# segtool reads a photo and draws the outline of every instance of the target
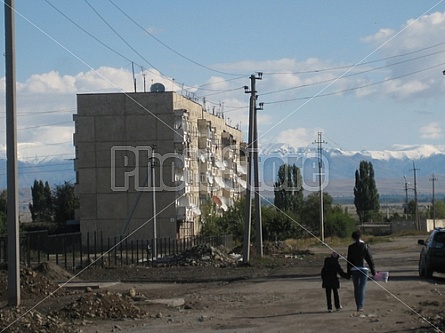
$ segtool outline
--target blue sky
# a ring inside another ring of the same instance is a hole
[[[444,145],[445,117],[445,37],[445,1],[311,1],[187,1],[51,0],[16,0],[17,87],[19,154],[20,158],[73,158],[72,137],[75,128],[71,117],[76,111],[76,93],[107,92],[133,92],[132,68],[136,69],[137,91],[143,91],[143,79],[145,75],[147,89],[152,82],[163,82],[167,89],[190,95],[200,101],[205,97],[208,110],[222,111],[230,125],[240,124],[246,136],[249,97],[241,87],[250,84],[249,75],[263,71],[263,79],[257,82],[258,102],[264,102],[264,110],[259,111],[259,144],[286,143],[294,147],[312,147],[320,130],[327,143],[324,148],[340,148],[344,150],[390,150],[410,145]],[[1,41],[4,46],[4,22],[1,14]],[[3,59],[1,88],[4,92],[4,63]],[[1,110],[3,120],[5,112],[3,92]],[[0,126],[0,132],[4,133],[4,121]],[[0,143],[3,147],[5,140],[2,135]]]

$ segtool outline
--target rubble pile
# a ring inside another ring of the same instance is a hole
[[[277,242],[265,243],[263,246],[263,253],[266,255],[273,255],[292,252],[292,246],[289,245],[282,241],[275,241]]]
[[[236,266],[237,262],[235,258],[231,257],[227,252],[223,246],[217,247],[213,247],[207,244],[200,244],[188,249],[180,254],[175,256],[172,260],[173,265],[186,266],[204,266],[225,267]]]
[[[44,315],[35,310],[30,311],[22,307],[17,308],[13,307],[0,309],[0,331],[5,331],[9,333],[33,333],[37,332],[42,333],[58,333],[62,332],[71,333],[80,332],[72,323],[68,323],[56,316],[52,315]]]
[[[25,299],[40,298],[50,295],[57,290],[57,294],[63,294],[65,291],[61,290],[56,282],[42,274],[37,271],[24,267],[20,267],[20,289],[21,297]],[[7,297],[8,275],[7,268],[7,264],[2,264],[0,267],[0,299],[4,299]]]
[[[131,297],[126,297],[119,294],[115,294],[107,291],[103,292],[96,292],[88,291],[73,302],[67,305],[55,313],[55,315],[68,319],[74,320],[87,318],[116,319],[126,318],[137,319],[145,317],[149,314],[146,312],[133,305]]]
[[[33,270],[37,272],[38,272],[46,277],[50,280],[56,281],[59,282],[65,282],[69,280],[73,279],[73,275],[58,265],[54,263],[50,262],[42,262]]]

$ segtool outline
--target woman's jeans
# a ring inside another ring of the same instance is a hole
[[[368,277],[368,271],[366,270],[358,270],[354,271],[351,271],[351,275],[354,287],[354,295],[357,308],[357,310],[359,310],[363,308],[365,296],[366,285]]]

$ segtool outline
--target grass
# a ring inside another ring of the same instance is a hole
[[[419,238],[426,238],[429,233],[422,231],[412,231],[408,230],[392,234],[379,236],[364,234],[362,237],[363,241],[369,244],[375,244],[391,242],[395,238],[400,237],[415,236],[419,236]],[[313,247],[320,247],[324,246],[321,240],[311,237],[312,238],[289,239],[285,240],[284,243],[294,250],[302,250],[307,249]],[[332,247],[345,247],[352,243],[352,238],[327,237],[325,239],[325,243]]]

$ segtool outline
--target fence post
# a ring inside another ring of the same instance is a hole
[[[72,248],[72,270],[74,274],[75,271],[75,265],[76,267],[75,262],[75,238],[73,233],[71,238]]]
[[[120,266],[123,266],[123,243],[122,234],[119,239],[119,243],[120,255]]]
[[[108,261],[108,265],[109,263],[108,267],[111,267],[111,253],[112,249],[111,251],[110,241],[110,237],[108,235],[107,240],[107,245]]]
[[[147,246],[145,247],[146,251],[147,263],[148,266],[149,259],[148,261],[150,255],[149,246],[150,242],[147,238]],[[153,249],[152,247],[151,256],[151,263],[152,267],[154,265],[153,262]],[[142,241],[144,245],[144,240],[142,240]],[[153,239],[152,241],[152,246],[153,244]]]
[[[101,268],[104,268],[104,261],[103,244],[103,233],[101,230],[100,235],[100,244],[101,252],[100,250],[101,256]]]
[[[117,266],[117,239],[115,235],[114,237],[114,258],[115,266]]]
[[[97,231],[94,231],[93,238],[94,236],[94,267],[97,268]]]
[[[39,245],[37,248],[37,264],[40,265],[40,243],[41,245],[40,238],[41,234],[39,234],[41,233],[37,234],[37,242]]]
[[[56,261],[56,265],[60,264],[59,263],[58,256],[59,249],[58,242],[58,237],[56,236],[54,236],[54,245],[55,253]]]
[[[137,263],[135,264],[139,265],[139,240],[136,240],[136,261]]]
[[[82,270],[83,267],[83,257],[82,240],[82,235],[80,232],[79,237],[79,242],[80,258],[80,266]]]
[[[128,266],[128,237],[126,237],[125,240],[125,253],[126,257],[125,261],[127,266]]]
[[[67,270],[67,253],[66,234],[62,235],[62,243],[64,254],[64,269]]]
[[[31,266],[31,245],[30,236],[31,235],[27,234],[27,262],[29,269]]]
[[[133,252],[133,248],[134,244],[132,239],[130,243],[131,249],[131,264],[134,265],[134,259]]]
[[[89,238],[90,233],[88,230],[87,235],[87,266],[90,265],[90,246],[89,248],[90,242],[90,236]]]

